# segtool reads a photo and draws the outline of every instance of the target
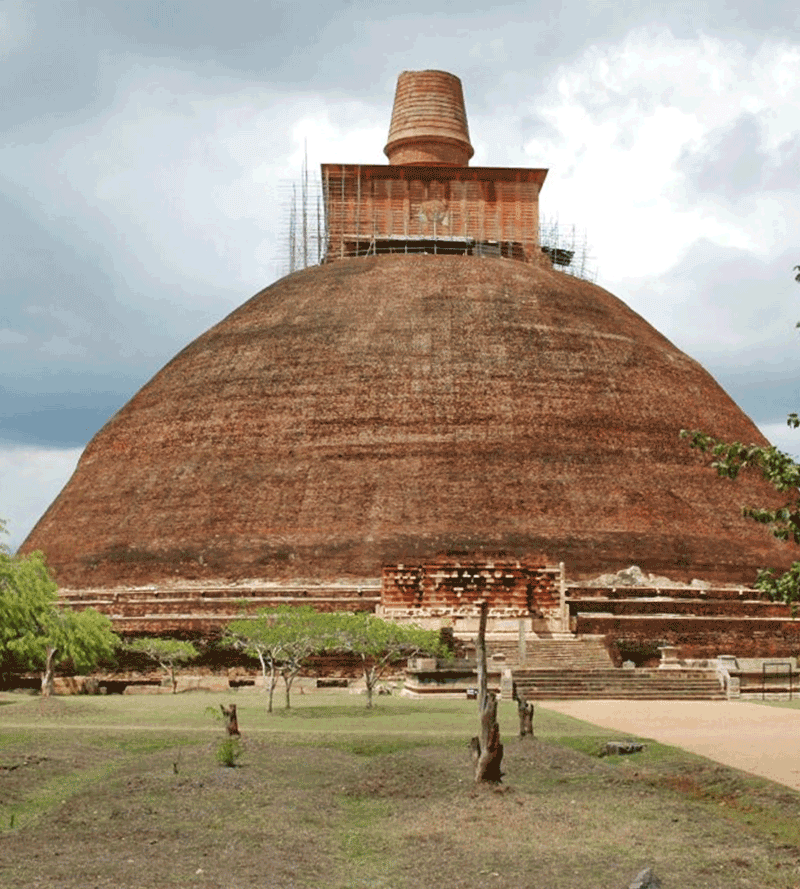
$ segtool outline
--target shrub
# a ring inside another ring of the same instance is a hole
[[[219,764],[228,767],[235,767],[243,752],[241,742],[235,738],[226,738],[219,743],[216,753],[216,757]]]

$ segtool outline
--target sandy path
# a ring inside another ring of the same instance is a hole
[[[690,701],[686,702],[660,701],[614,701],[579,701],[545,702],[541,706],[618,732],[622,737],[629,735],[652,739],[696,753],[723,764],[775,781],[800,791],[800,710],[771,707],[745,702]]]

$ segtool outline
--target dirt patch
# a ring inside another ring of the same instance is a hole
[[[544,707],[612,730],[677,746],[721,763],[783,784],[795,790],[800,790],[800,747],[794,742],[800,733],[800,710],[771,707],[747,702],[671,701],[548,701]]]
[[[421,885],[472,889],[580,885],[625,886],[644,866],[653,866],[666,888],[689,885],[693,889],[790,889],[800,884],[798,796],[790,790],[654,745],[628,758],[598,758],[599,735],[584,732],[554,740],[506,737],[505,778],[502,786],[474,786],[467,737],[427,740],[399,734],[387,735],[370,728],[379,716],[361,719],[358,734],[245,735],[240,768],[221,768],[214,757],[222,732],[48,731],[32,728],[3,731],[0,762],[23,764],[0,773],[0,885],[15,887],[149,889],[174,886],[289,889],[410,889]],[[539,709],[536,729],[548,735],[548,716]],[[307,715],[290,724],[307,726],[315,721]],[[428,727],[438,718],[431,707]],[[560,723],[549,734],[567,731]]]

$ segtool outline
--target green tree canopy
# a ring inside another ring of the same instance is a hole
[[[389,664],[424,652],[434,654],[440,651],[439,634],[435,631],[427,631],[415,626],[396,624],[366,613],[321,613],[308,606],[282,606],[275,609],[267,609],[239,618],[228,625],[226,636],[229,642],[259,659],[269,696],[268,710],[272,711],[272,698],[278,675],[283,677],[286,688],[286,708],[290,707],[290,689],[293,681],[310,655],[324,651],[346,651],[355,653],[361,658],[367,690],[367,707],[372,707],[373,691]]]
[[[689,439],[690,445],[711,457],[710,465],[721,478],[736,479],[743,470],[756,471],[783,496],[784,501],[779,507],[747,506],[742,507],[743,515],[769,527],[772,534],[779,539],[800,544],[800,466],[788,455],[773,446],[746,445],[739,442],[724,442],[698,430],[682,430],[681,435]],[[758,571],[754,586],[768,594],[773,600],[791,603],[800,599],[800,562],[794,562],[787,572],[780,575],[765,567]],[[796,429],[800,423],[797,414],[791,414],[786,422]]]
[[[383,620],[369,612],[332,614],[326,646],[352,652],[361,658],[367,694],[366,708],[373,707],[373,695],[376,685],[390,664],[422,654],[438,655],[443,649],[438,631],[422,629],[415,625],[395,623]]]
[[[154,637],[141,637],[127,642],[125,648],[129,651],[141,654],[162,667],[168,675],[173,693],[177,691],[177,682],[175,678],[175,670],[177,665],[186,663],[198,657],[199,651],[192,643],[168,638]]]
[[[280,620],[287,605],[277,610],[262,609],[254,614],[245,616],[231,622],[226,629],[224,642],[241,650],[253,657],[257,657],[261,666],[265,689],[268,693],[268,712],[272,713],[274,692],[278,680],[280,668],[284,659],[287,640],[286,623]]]
[[[0,661],[6,665],[11,661],[42,672],[42,694],[47,695],[52,692],[54,672],[59,665],[70,662],[77,672],[89,671],[101,660],[111,658],[120,641],[113,631],[110,619],[91,608],[79,611],[58,607],[57,586],[50,576],[42,553],[36,551],[26,556],[10,555],[5,545],[0,545]]]

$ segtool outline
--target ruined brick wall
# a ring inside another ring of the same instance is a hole
[[[555,619],[560,615],[560,567],[535,565],[512,559],[482,560],[473,561],[442,558],[414,566],[396,565],[384,567],[381,591],[381,606],[387,614],[420,615],[469,615],[478,613],[480,601],[489,600],[491,616],[523,617],[532,616]]]
[[[680,658],[714,658],[721,654],[731,654],[741,657],[784,657],[796,655],[800,647],[800,621],[793,619],[790,607],[770,600],[761,592],[747,588],[636,587],[602,588],[570,586],[566,597],[571,629],[579,634],[603,635],[619,651],[648,651],[656,658],[659,645],[675,645]]]
[[[374,612],[379,602],[378,589],[374,587],[311,587],[304,589],[296,587],[272,588],[232,586],[228,587],[154,587],[150,589],[104,589],[60,590],[59,604],[78,610],[91,607],[110,617],[115,631],[122,635],[165,635],[202,639],[219,637],[228,623],[246,613],[277,607],[310,605],[320,612],[349,611],[365,611]]]

